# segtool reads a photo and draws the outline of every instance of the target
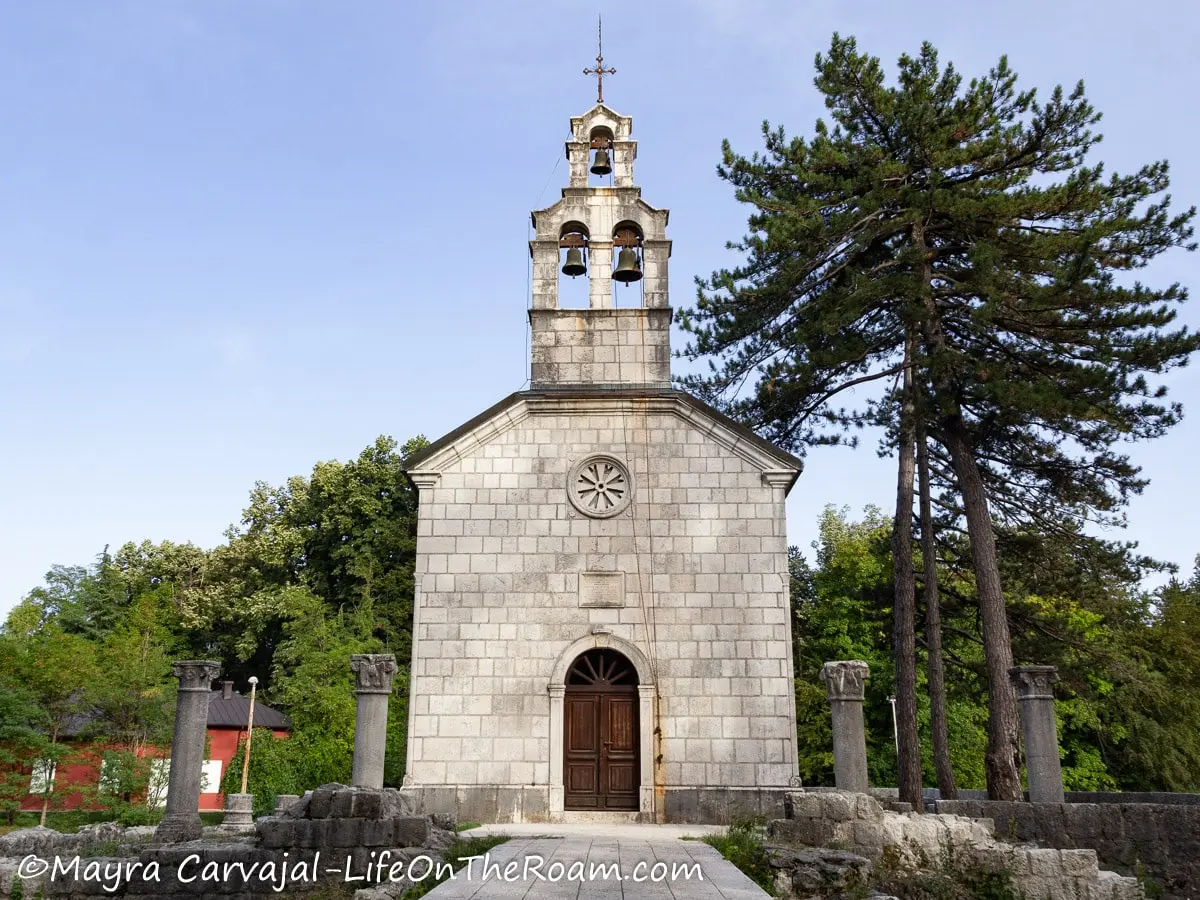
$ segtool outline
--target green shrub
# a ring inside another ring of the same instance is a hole
[[[704,836],[701,840],[713,847],[770,895],[775,896],[774,877],[764,845],[765,829],[764,824],[756,820],[742,820],[730,825],[725,833]]]

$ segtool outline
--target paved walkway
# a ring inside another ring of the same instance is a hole
[[[464,832],[464,836],[505,833],[513,837],[490,851],[488,877],[485,881],[479,862],[474,863],[469,878],[465,869],[427,895],[430,900],[640,900],[760,900],[769,896],[707,843],[679,839],[685,834],[696,835],[723,829],[703,826],[607,825],[507,825],[483,827]]]

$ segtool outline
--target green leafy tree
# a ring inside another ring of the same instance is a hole
[[[42,608],[36,599],[27,599],[11,611],[4,627],[0,652],[0,676],[7,682],[20,684],[26,697],[31,700],[32,726],[43,736],[36,749],[39,754],[38,764],[48,776],[70,750],[62,741],[66,731],[86,710],[86,691],[95,681],[97,669],[94,645],[81,636],[64,633],[52,613]],[[40,823],[44,825],[55,794],[55,779],[45,776]]]
[[[792,139],[764,124],[766,156],[737,157],[726,142],[720,174],[736,186],[738,199],[755,206],[748,237],[734,247],[747,254],[746,264],[703,281],[696,306],[682,317],[694,337],[688,355],[715,359],[711,373],[690,378],[686,384],[785,446],[802,451],[806,445],[842,441],[853,426],[895,419],[895,397],[871,394],[855,409],[834,406],[849,388],[890,378],[905,369],[904,346],[913,331],[920,337],[914,364],[923,404],[916,413],[948,461],[967,528],[984,644],[989,706],[988,787],[994,798],[1019,798],[1017,714],[1007,674],[1012,654],[993,528],[994,506],[1035,517],[1053,497],[1058,515],[1085,519],[1110,514],[1145,483],[1113,443],[1158,436],[1178,420],[1181,409],[1145,378],[1184,363],[1198,345],[1197,336],[1170,326],[1186,293],[1178,284],[1159,289],[1117,280],[1170,248],[1191,245],[1193,210],[1171,215],[1166,162],[1147,165],[1132,175],[1106,177],[1102,166],[1086,163],[1098,138],[1090,129],[1099,120],[1079,84],[1070,94],[1057,87],[1043,104],[1033,91],[1019,91],[1006,59],[965,86],[952,66],[941,67],[932,45],[900,58],[897,86],[888,86],[878,59],[858,52],[855,41],[834,36],[829,52],[818,56],[816,82],[834,122],[818,121],[812,140]]]

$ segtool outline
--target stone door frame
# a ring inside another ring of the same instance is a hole
[[[614,650],[625,656],[635,668],[638,678],[639,790],[639,814],[649,820],[654,818],[654,776],[653,763],[654,707],[657,691],[653,672],[646,655],[630,642],[610,634],[590,634],[569,645],[560,655],[553,670],[548,686],[550,701],[549,768],[550,776],[549,814],[552,821],[561,820],[565,813],[564,760],[565,727],[564,712],[567,673],[578,656],[592,649],[605,648]]]

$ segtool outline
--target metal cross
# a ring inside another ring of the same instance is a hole
[[[602,21],[598,18],[598,54],[595,68],[585,68],[582,74],[589,75],[596,75],[597,79],[597,103],[603,103],[603,84],[602,79],[605,74],[616,74],[616,68],[605,68],[603,64],[602,47]]]

